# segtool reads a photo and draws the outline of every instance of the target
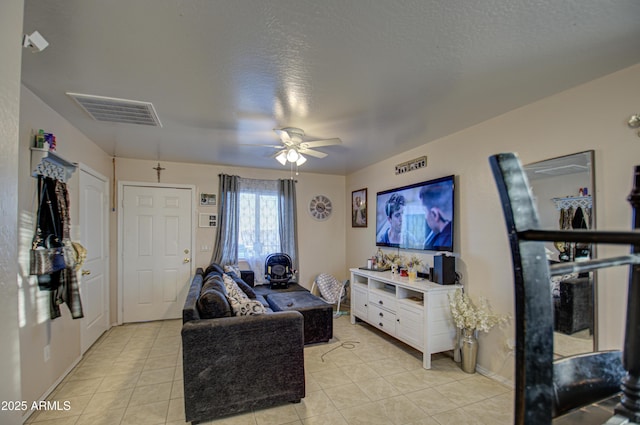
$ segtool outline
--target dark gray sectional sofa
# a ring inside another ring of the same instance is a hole
[[[228,316],[223,308],[215,304],[210,312],[199,301],[205,278],[217,272],[210,266],[206,271],[199,268],[192,280],[183,311],[183,323],[182,334],[185,413],[187,422],[200,422],[228,415],[289,402],[298,402],[305,396],[303,315],[297,311],[268,311],[264,314],[244,316]],[[221,317],[207,318],[201,316],[201,308],[206,310],[209,316],[214,312]],[[253,297],[268,305],[264,297],[254,293]],[[236,282],[242,278],[235,275]]]

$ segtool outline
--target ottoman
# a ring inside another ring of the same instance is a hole
[[[268,303],[274,311],[289,311],[294,310],[300,312],[303,316],[304,338],[304,345],[309,344],[329,341],[333,336],[333,316],[332,305],[327,303],[323,300],[307,291],[291,291],[293,292],[274,293],[266,296]]]
[[[266,297],[270,294],[290,292],[300,291],[303,292],[310,292],[305,288],[296,283],[290,283],[287,288],[273,288],[267,284],[254,286],[253,289],[256,294],[262,295]]]

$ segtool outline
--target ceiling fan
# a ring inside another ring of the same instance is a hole
[[[274,129],[274,132],[280,137],[282,144],[278,145],[269,145],[269,147],[280,149],[272,156],[283,165],[289,162],[301,165],[306,161],[305,155],[309,155],[318,158],[323,158],[327,156],[326,153],[313,149],[317,147],[326,146],[337,145],[342,143],[339,138],[306,141],[302,140],[306,133],[302,129],[293,127],[287,127],[280,129]]]

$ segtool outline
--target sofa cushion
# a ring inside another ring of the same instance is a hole
[[[268,302],[265,297],[261,295],[257,295],[256,298],[256,300],[262,303],[264,307],[270,309],[270,306]]]
[[[209,288],[202,291],[198,300],[197,304],[201,319],[210,319],[222,317],[228,317],[232,316],[232,312],[231,307],[225,294],[224,294],[219,291],[212,288]]]
[[[203,292],[207,289],[211,288],[216,290],[226,295],[226,288],[224,284],[222,276],[214,272],[205,277],[203,283],[201,292]]]
[[[252,287],[245,282],[244,281],[241,277],[234,272],[225,273],[232,278],[236,283],[241,290],[251,299],[255,299],[256,298],[256,294]]]
[[[227,292],[227,298],[235,316],[250,315],[261,314],[267,311],[261,302],[255,299],[251,299],[240,289],[238,285],[231,276],[224,274],[223,277],[224,282]]]
[[[210,274],[210,273],[214,271],[219,273],[220,275],[224,274],[224,270],[223,269],[219,264],[215,263],[212,263],[205,269],[204,274],[206,276]]]

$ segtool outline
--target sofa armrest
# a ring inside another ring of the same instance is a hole
[[[255,283],[255,275],[253,270],[242,270],[240,271],[241,275],[241,279],[245,281],[249,286],[254,287]]]
[[[203,320],[194,320],[184,324],[182,330],[184,390],[186,421],[196,421],[210,419],[214,417],[242,412],[257,407],[270,400],[297,401],[304,396],[304,354],[303,315],[296,311],[267,313],[253,316],[231,317]]]

